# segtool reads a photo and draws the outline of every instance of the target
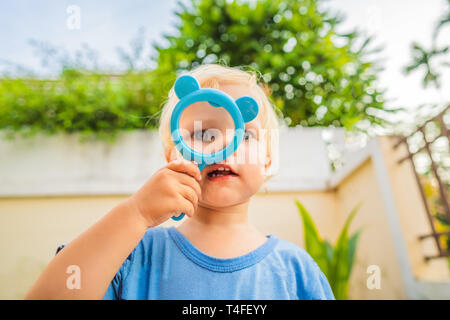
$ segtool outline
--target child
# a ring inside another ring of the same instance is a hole
[[[178,100],[173,87],[161,116],[159,133],[162,137],[167,165],[159,170],[133,195],[116,206],[95,224],[63,248],[59,247],[56,255],[27,294],[26,299],[253,299],[335,299],[326,278],[310,255],[296,245],[272,235],[264,235],[248,223],[248,208],[250,199],[268,178],[272,159],[272,138],[278,128],[277,117],[263,89],[257,82],[255,75],[234,68],[211,64],[199,66],[189,73],[199,82],[201,88],[218,88],[236,99],[242,96],[252,96],[258,104],[259,112],[256,118],[245,124],[244,139],[234,155],[220,162],[206,167],[200,172],[196,164],[183,159],[172,143],[169,124],[172,111]],[[255,163],[232,161],[235,155],[250,148],[252,139],[269,141],[263,157]],[[67,287],[67,268],[74,265],[79,268],[81,285],[74,290]],[[179,216],[182,212],[187,215],[179,226],[166,228],[159,225],[174,216]],[[209,103],[201,100],[197,105]],[[265,137],[258,133],[266,131]]]

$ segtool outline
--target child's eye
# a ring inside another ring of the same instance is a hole
[[[207,130],[203,129],[205,130],[198,130],[193,133],[193,135],[192,135],[195,140],[205,141],[207,142],[214,141],[215,137],[211,130]]]
[[[254,133],[255,132],[249,131],[246,130],[244,134],[244,140],[249,140],[250,138],[254,138],[252,139],[256,138],[256,137]]]

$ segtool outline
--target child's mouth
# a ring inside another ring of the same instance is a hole
[[[212,181],[227,180],[238,176],[238,175],[230,171],[224,170],[215,170],[211,172],[210,172],[207,174],[208,180]]]

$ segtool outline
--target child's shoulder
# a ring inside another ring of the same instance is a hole
[[[277,251],[281,254],[288,256],[300,257],[306,259],[312,259],[311,257],[305,249],[294,243],[280,238],[278,238],[278,242],[276,248]]]
[[[311,256],[306,250],[294,243],[289,241],[285,240],[279,238],[277,245],[275,248],[275,254],[278,254],[286,264],[295,267],[299,267],[303,269],[314,269],[319,268],[317,264]]]
[[[301,262],[304,264],[311,264],[315,265],[316,263],[306,250],[294,243],[280,238],[272,234],[272,237],[276,238],[274,250],[274,253],[282,257],[286,261],[297,262]],[[157,227],[150,228],[148,229],[136,248],[142,250],[147,250],[154,246],[163,246],[166,241],[170,238],[170,227],[157,226]]]
[[[272,255],[275,259],[280,260],[285,264],[285,267],[289,268],[300,269],[304,271],[315,271],[319,268],[317,264],[306,250],[294,243],[280,238],[274,235],[272,235],[275,244],[273,248]],[[156,226],[158,227],[149,228],[141,240],[128,258],[132,259],[138,256],[143,257],[150,257],[149,251],[155,254],[165,248],[169,240],[170,242],[170,227]]]
[[[142,257],[145,258],[149,257],[148,252],[153,252],[155,253],[161,249],[165,247],[165,244],[169,236],[168,228],[161,226],[157,226],[148,229],[140,241],[130,254],[127,259],[130,260],[134,260],[138,257]]]
[[[149,228],[142,239],[147,241],[152,240],[156,238],[167,237],[169,228],[162,226],[157,226],[155,227]]]
[[[280,239],[275,252],[282,258],[278,260],[283,261],[285,270],[295,275],[295,281],[299,284],[298,293],[299,299],[335,299],[331,289],[331,288],[325,275],[317,263],[307,251],[294,243]]]
[[[167,227],[161,226],[157,226],[148,229],[143,237],[139,243],[140,246],[159,245],[161,245],[165,243],[169,237],[169,228]]]

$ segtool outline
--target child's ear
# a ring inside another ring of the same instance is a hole
[[[244,122],[246,123],[252,121],[257,115],[259,110],[258,105],[254,98],[253,98],[249,96],[243,96],[239,98],[235,101],[235,102],[239,108],[243,117]]]
[[[265,164],[266,169],[268,169],[271,165],[271,161],[272,163],[271,158],[268,158],[268,160]]]
[[[191,93],[200,89],[200,86],[196,79],[190,75],[186,74],[181,76],[176,80],[174,87],[175,92],[178,98],[181,99],[185,96]]]
[[[266,158],[266,160],[264,164],[263,174],[265,178],[266,179],[267,179],[269,175],[268,173],[272,162],[271,157],[269,154]]]

